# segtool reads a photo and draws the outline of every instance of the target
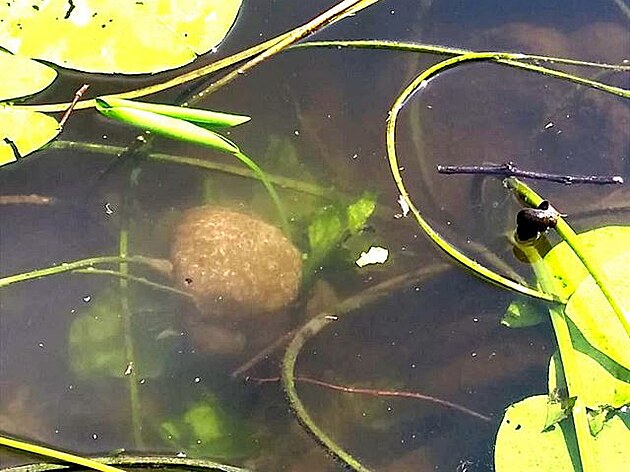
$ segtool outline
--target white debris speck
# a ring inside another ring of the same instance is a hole
[[[545,126],[544,128],[547,129],[549,129],[553,127],[554,125],[554,123],[552,122],[548,122]]]
[[[389,251],[385,248],[373,246],[366,252],[362,252],[360,257],[356,261],[357,266],[362,267],[371,264],[381,264],[385,262],[388,258]]]
[[[123,375],[126,376],[128,376],[132,374],[133,370],[133,362],[129,362],[127,365]]]
[[[399,195],[398,202],[402,210],[402,214],[404,218],[405,217],[407,216],[410,210],[410,208],[406,200],[402,195]]]

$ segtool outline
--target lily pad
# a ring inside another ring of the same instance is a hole
[[[55,119],[41,113],[28,110],[17,110],[8,106],[0,107],[0,166],[15,162],[18,158],[23,157],[39,149],[56,137],[59,132],[58,123]]]
[[[44,89],[54,81],[57,74],[55,70],[41,63],[32,60],[26,57],[18,56],[0,51],[0,101],[4,101],[27,96],[32,95]]]
[[[565,312],[577,329],[583,336],[585,342],[630,372],[630,340],[621,323],[611,308],[609,303],[593,279],[589,275],[579,286],[569,300]],[[602,268],[607,280],[607,285],[614,295],[621,306],[626,317],[630,317],[630,280],[628,276],[628,268],[630,264],[630,251],[602,264]],[[630,377],[626,380],[630,383]]]
[[[575,445],[575,437],[569,421],[565,420],[544,431],[547,412],[547,395],[540,395],[527,398],[509,407],[499,428],[495,445],[495,471],[500,472],[538,471],[575,472],[575,468],[572,459],[577,457],[577,450],[569,450],[566,444]],[[630,450],[627,446],[630,442],[630,431],[625,423],[629,418],[623,418],[618,414],[607,421],[593,441],[596,459],[602,470],[611,471],[630,470]]]
[[[0,3],[0,46],[14,53],[49,61],[64,67],[90,72],[135,74],[140,73],[152,73],[179,67],[193,61],[197,56],[215,48],[227,34],[235,20],[243,0],[147,0],[124,3],[124,8],[119,0],[101,0],[97,2],[69,2],[65,0],[50,0],[46,2],[26,0],[18,0]]]
[[[578,239],[581,246],[589,257],[601,264],[620,255],[624,252],[630,252],[630,226],[607,226],[579,234]],[[549,269],[554,275],[555,294],[564,298],[569,298],[588,273],[586,269],[581,262],[566,243],[561,242],[545,255],[544,259]]]

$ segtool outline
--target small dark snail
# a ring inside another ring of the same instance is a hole
[[[530,242],[538,239],[541,234],[556,226],[558,219],[562,215],[554,208],[550,204],[547,200],[543,200],[537,208],[526,208],[519,211],[516,218],[516,238],[518,242]]]

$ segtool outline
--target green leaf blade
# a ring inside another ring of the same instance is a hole
[[[251,117],[243,115],[225,113],[193,108],[161,104],[157,104],[110,97],[100,97],[99,100],[106,103],[111,107],[121,107],[138,109],[195,123],[208,128],[223,128],[236,126],[249,121]]]
[[[196,125],[192,123],[168,116],[161,115],[144,110],[134,108],[110,106],[107,100],[100,98],[96,98],[96,109],[106,117],[149,131],[153,133],[173,139],[194,143],[232,154],[239,152],[239,148],[228,139],[212,131]]]

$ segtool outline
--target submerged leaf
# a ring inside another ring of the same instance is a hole
[[[346,229],[340,213],[335,206],[327,206],[320,211],[313,219],[308,228],[308,237],[311,257],[323,255],[332,249],[340,240],[345,230]]]
[[[545,308],[541,307],[541,304],[530,300],[519,299],[511,302],[501,320],[501,324],[511,328],[517,328],[534,326],[543,322],[548,318]]]
[[[26,57],[18,56],[0,51],[0,101],[4,101],[16,98],[32,95],[48,87],[55,79],[57,74],[55,70],[41,63],[32,60]]]
[[[52,62],[61,66],[91,72],[116,73],[153,73],[181,66],[216,47],[225,36],[233,24],[241,4],[241,0],[150,0],[125,2],[122,9],[120,0],[101,0],[97,2],[69,2],[65,0],[50,0],[46,2],[21,0],[0,3],[0,45],[12,52]]]
[[[9,164],[39,149],[56,137],[59,132],[58,123],[55,119],[41,113],[28,110],[17,110],[7,106],[0,106],[0,166]]]
[[[236,419],[226,412],[218,399],[210,393],[206,393],[202,401],[195,402],[180,416],[161,422],[159,428],[162,436],[170,442],[174,442],[177,447],[197,456],[209,456],[217,458],[232,458],[245,455],[250,448],[245,425],[238,423]]]
[[[123,377],[130,374],[132,370],[139,376],[151,378],[159,376],[164,368],[166,359],[171,352],[175,342],[174,338],[159,336],[168,320],[163,313],[152,315],[151,313],[135,314],[132,317],[131,335],[136,359],[127,359],[120,300],[116,291],[109,290],[93,298],[87,310],[72,321],[68,337],[68,352],[70,367],[76,375],[87,378],[100,377]]]
[[[363,229],[367,221],[374,211],[376,207],[376,195],[371,192],[365,192],[360,199],[348,206],[347,213],[348,226],[351,234],[355,234]]]
[[[573,449],[576,442],[569,420],[565,420],[550,429],[543,431],[547,413],[547,395],[540,395],[527,398],[507,408],[498,432],[495,445],[495,471],[500,472],[522,472],[538,471],[575,472],[571,456],[577,457],[577,450],[568,451],[567,444]],[[630,418],[622,418],[619,413],[610,419],[593,441],[596,460],[607,471],[617,471],[630,470],[630,450],[627,446],[630,442],[630,432],[625,423]]]

